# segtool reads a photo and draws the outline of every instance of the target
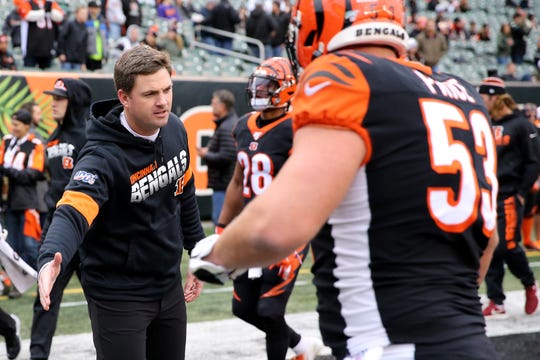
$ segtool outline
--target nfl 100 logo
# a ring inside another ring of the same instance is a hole
[[[84,171],[80,170],[74,175],[73,179],[76,181],[81,181],[85,183],[87,183],[91,185],[95,183],[96,179],[98,178],[97,175]]]

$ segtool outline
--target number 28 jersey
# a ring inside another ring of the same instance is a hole
[[[311,243],[315,259],[313,270],[318,293],[320,326],[325,341],[337,355],[358,354],[371,347],[398,344],[438,343],[485,332],[477,291],[479,258],[496,226],[496,152],[489,119],[481,98],[471,84],[447,74],[435,74],[427,67],[409,61],[385,59],[350,50],[323,56],[310,64],[302,75],[293,103],[292,117],[295,130],[307,125],[340,127],[356,132],[365,142],[366,156],[344,200],[334,211],[322,231]]]
[[[292,139],[293,135],[291,119],[287,113],[282,117],[271,122],[258,124],[259,112],[253,112],[247,114],[240,118],[233,132],[237,145],[237,160],[243,168],[243,194],[246,204],[256,196],[261,194],[266,190],[289,156],[292,148]]]

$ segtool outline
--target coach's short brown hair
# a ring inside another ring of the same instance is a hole
[[[165,52],[161,52],[146,45],[139,45],[124,52],[117,61],[114,67],[114,82],[117,91],[122,90],[128,94],[130,93],[134,86],[137,75],[148,75],[153,74],[164,68],[172,75],[172,68],[169,55]]]

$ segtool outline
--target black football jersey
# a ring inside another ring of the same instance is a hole
[[[333,212],[324,228],[312,242],[315,261],[313,268],[319,303],[320,328],[326,344],[332,347],[335,355],[359,354],[369,349],[397,344],[439,343],[476,334],[484,334],[484,323],[477,291],[479,258],[496,226],[496,152],[488,114],[479,95],[473,86],[459,78],[446,74],[432,73],[431,69],[409,61],[384,59],[348,49],[318,58],[304,70],[292,106],[293,123],[295,130],[304,126],[328,126],[349,129],[362,138],[366,147],[366,156],[345,198]]]
[[[286,114],[282,117],[267,124],[258,125],[259,112],[254,112],[245,115],[240,119],[233,132],[237,145],[237,160],[243,168],[243,194],[246,204],[256,196],[263,193],[268,187],[287,159],[291,152],[293,135],[291,118]]]

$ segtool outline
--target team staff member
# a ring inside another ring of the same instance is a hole
[[[46,170],[49,174],[50,184],[44,198],[48,213],[42,227],[42,239],[44,238],[56,207],[56,203],[60,200],[65,187],[68,183],[74,166],[77,162],[79,154],[86,140],[85,127],[89,114],[89,109],[91,101],[91,91],[89,87],[84,81],[70,78],[60,78],[55,81],[54,88],[43,93],[52,96],[52,116],[58,125],[47,141],[46,148]],[[52,341],[56,328],[63,292],[75,272],[79,278],[79,260],[77,252],[71,261],[65,264],[65,269],[58,278],[51,292],[52,304],[49,311],[45,311],[41,305],[38,291],[34,300],[30,347],[31,360],[48,359],[50,352]]]
[[[475,88],[460,78],[435,72],[420,64],[399,59],[406,54],[407,34],[404,28],[405,13],[402,0],[377,0],[346,3],[340,0],[302,0],[297,3],[293,17],[297,33],[296,50],[300,65],[305,67],[292,103],[292,116],[295,129],[293,152],[265,193],[255,198],[222,233],[201,241],[192,253],[191,269],[210,280],[222,279],[230,269],[268,265],[286,256],[321,232],[311,243],[315,259],[312,270],[317,291],[320,328],[324,341],[337,359],[496,359],[497,355],[486,333],[478,291],[496,243],[496,152],[488,115]]]
[[[247,92],[251,107],[256,111],[245,115],[239,121],[233,132],[237,147],[237,160],[233,177],[227,188],[224,205],[218,223],[218,233],[239,214],[242,208],[257,196],[265,191],[281,168],[291,152],[293,132],[291,119],[288,115],[290,100],[296,90],[296,78],[289,60],[276,57],[267,60],[257,67],[249,79]],[[234,280],[233,314],[258,328],[266,334],[266,344],[267,360],[284,360],[289,347],[306,360],[314,359],[317,353],[322,347],[320,341],[301,336],[288,325],[284,317],[287,303],[292,291],[303,260],[309,250],[309,245],[304,245],[286,258],[268,267],[251,269]]]
[[[510,271],[520,280],[525,288],[525,314],[533,314],[538,307],[537,287],[534,274],[530,268],[528,260],[523,249],[520,245],[521,237],[521,227],[525,199],[537,178],[540,172],[540,147],[537,132],[533,124],[526,119],[511,96],[506,91],[504,80],[493,77],[487,77],[480,86],[479,91],[493,121],[493,131],[495,138],[497,150],[497,176],[499,183],[499,192],[497,197],[498,223],[498,230],[500,241],[494,253],[486,278],[487,296],[490,300],[488,305],[483,311],[484,316],[490,316],[505,313],[504,303],[505,297],[503,289],[504,267],[505,262]]]
[[[70,181],[58,205],[40,252],[38,263],[40,272],[38,280],[41,302],[46,311],[51,307],[50,291],[56,278],[79,248],[81,262],[81,281],[88,304],[97,359],[145,359],[176,360],[185,358],[186,312],[185,303],[196,299],[202,288],[201,283],[189,273],[183,292],[180,265],[183,249],[191,250],[204,233],[200,222],[190,161],[186,131],[179,119],[171,113],[172,97],[171,63],[168,55],[146,46],[137,46],[123,54],[115,64],[114,78],[118,99],[97,102],[92,105],[90,122],[87,127],[87,142],[82,151]]]
[[[236,149],[232,133],[232,131],[238,120],[238,117],[234,109],[235,99],[234,94],[228,90],[222,89],[214,92],[212,97],[211,104],[216,128],[213,135],[209,141],[207,146],[197,149],[198,155],[207,163],[208,171],[208,187],[213,190],[212,201],[212,221],[216,225],[222,208],[225,196],[225,192],[233,174],[235,166],[236,154]]]

